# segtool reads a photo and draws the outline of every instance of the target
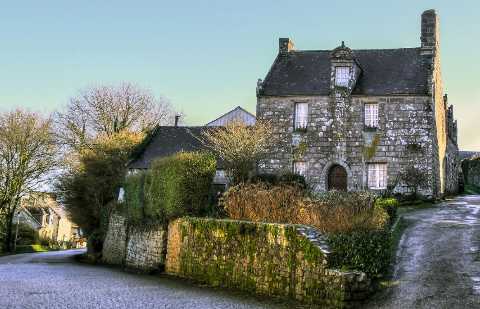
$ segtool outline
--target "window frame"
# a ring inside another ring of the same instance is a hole
[[[300,160],[296,161],[293,161],[292,169],[293,173],[301,176],[306,177],[308,168],[307,166],[307,162]],[[300,171],[302,170],[297,167],[297,164],[302,164],[303,166],[303,173]]]
[[[351,79],[351,68],[348,66],[336,66],[335,69],[335,86],[340,87],[348,87],[350,79]],[[340,71],[345,70],[344,73]]]
[[[367,185],[369,189],[374,190],[383,190],[387,189],[388,181],[388,164],[384,162],[369,162],[371,163],[367,163]],[[375,184],[372,185],[371,181],[372,182],[373,182],[371,178],[372,172],[375,174]],[[370,169],[373,168],[373,171]]]
[[[374,129],[378,129],[379,127],[379,104],[375,102],[366,102],[368,103],[364,103],[364,111],[363,115],[364,125],[365,128]]]
[[[309,104],[306,102],[296,102],[294,105],[294,129],[297,131],[306,131],[308,126],[308,114]],[[300,111],[299,107],[301,106],[305,106],[304,115],[300,115]],[[300,121],[299,120],[299,116],[303,116],[300,118],[304,118]]]

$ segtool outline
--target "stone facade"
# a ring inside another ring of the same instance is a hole
[[[290,39],[280,39],[279,54],[265,81],[259,81],[257,88],[257,119],[271,122],[277,140],[266,159],[260,165],[260,171],[271,173],[291,172],[295,161],[306,162],[306,178],[318,192],[329,190],[328,178],[332,167],[340,165],[347,172],[347,190],[360,190],[369,189],[367,164],[372,163],[386,163],[388,185],[382,190],[390,189],[394,192],[403,193],[411,192],[412,188],[400,180],[400,175],[408,168],[414,168],[426,176],[426,183],[419,188],[419,193],[428,197],[438,197],[445,193],[456,193],[458,186],[458,167],[457,125],[453,117],[453,107],[448,105],[447,98],[443,93],[440,63],[438,18],[434,10],[422,13],[422,26],[421,47],[416,49],[382,50],[369,50],[353,51],[343,45],[332,51],[327,59],[321,52],[295,51]],[[308,120],[305,129],[295,130],[295,104],[308,103]],[[372,103],[378,105],[378,127],[372,128],[365,126],[365,106]],[[337,86],[334,72],[337,67],[349,68],[350,80],[345,85]],[[316,64],[320,76],[300,78],[309,74],[305,58],[326,64]],[[385,77],[367,76],[389,74],[381,63],[386,61],[388,55],[393,69],[398,70],[398,74]],[[394,61],[398,53],[409,67],[403,70]],[[408,84],[404,81],[415,77],[419,78],[418,82]],[[275,74],[282,75],[276,79]],[[298,86],[299,81],[305,84]]]
[[[463,174],[465,179],[465,183],[470,185],[474,185],[475,186],[480,187],[480,157],[476,157],[478,158],[467,159],[463,160],[462,163]]]
[[[125,267],[147,272],[150,271],[162,269],[165,263],[167,234],[164,227],[130,227],[126,253]]]
[[[328,259],[329,251],[323,238],[313,229],[305,226],[257,223],[243,221],[194,218],[183,218],[170,223],[168,230],[168,240],[166,270],[168,274],[191,279],[213,286],[219,286],[261,294],[293,298],[309,303],[321,304],[325,306],[342,307],[351,302],[366,299],[370,290],[370,280],[362,272],[343,272],[328,268]]]

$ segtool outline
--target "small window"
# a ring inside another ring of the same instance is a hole
[[[368,187],[371,189],[386,189],[387,185],[387,164],[385,163],[372,163],[368,164]]]
[[[306,176],[306,162],[300,161],[295,161],[293,165],[293,171],[294,173],[302,176]]]
[[[308,103],[296,103],[295,106],[295,129],[305,129],[307,128],[308,118]]]
[[[378,112],[378,104],[374,103],[369,103],[364,105],[365,126],[371,128],[378,128],[379,121]]]
[[[336,67],[335,70],[335,85],[338,86],[347,87],[350,79],[350,68],[348,67]]]

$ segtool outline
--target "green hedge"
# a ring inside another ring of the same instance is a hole
[[[125,184],[125,211],[130,222],[139,223],[144,221],[157,224],[165,224],[170,220],[187,215],[196,216],[202,216],[208,211],[209,195],[216,170],[216,161],[213,155],[207,153],[193,152],[182,152],[171,156],[155,160],[148,171],[127,177]]]
[[[389,216],[390,224],[394,224],[393,223],[397,217],[397,211],[399,206],[399,202],[397,199],[393,198],[377,198],[375,202],[375,207],[379,207],[383,209],[387,212]]]
[[[357,231],[346,233],[331,234],[328,238],[332,253],[329,259],[331,266],[341,269],[362,271],[372,277],[379,277],[387,272],[391,261],[391,233],[387,230],[367,230],[363,231]]]

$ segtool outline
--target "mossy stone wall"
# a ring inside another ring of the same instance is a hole
[[[337,307],[341,307],[353,300],[360,300],[368,296],[371,281],[361,272],[343,272],[328,268],[329,249],[324,240],[313,228],[297,225],[257,223],[242,221],[199,218],[182,218],[170,223],[168,231],[166,270],[169,274],[191,279],[213,286],[220,286],[267,295],[286,297],[307,302]]]

